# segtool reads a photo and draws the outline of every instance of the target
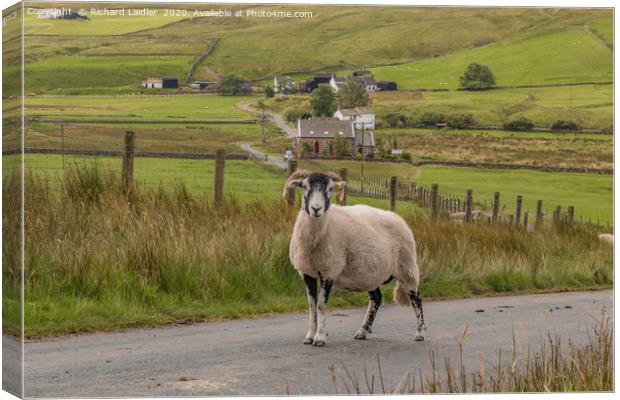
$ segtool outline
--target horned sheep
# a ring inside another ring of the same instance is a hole
[[[301,209],[298,213],[290,243],[289,254],[292,264],[306,284],[309,307],[309,329],[303,343],[324,347],[326,340],[326,313],[328,300],[332,286],[355,291],[368,291],[369,303],[362,325],[355,334],[354,339],[366,339],[371,330],[377,312],[382,300],[380,286],[395,279],[394,297],[399,304],[413,307],[417,320],[416,341],[422,341],[426,330],[419,288],[419,272],[416,260],[416,245],[411,230],[403,219],[395,213],[363,205],[345,206],[331,205],[331,193],[338,188],[340,201],[346,184],[337,174],[311,173],[307,171],[297,171],[290,176],[284,188],[285,199],[297,186],[303,190]]]

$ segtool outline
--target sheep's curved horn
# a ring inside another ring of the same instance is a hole
[[[287,181],[284,186],[283,191],[283,195],[284,199],[289,199],[289,194],[295,187],[300,185],[303,180],[309,176],[312,172],[305,170],[297,170],[290,175]]]
[[[345,198],[346,182],[337,174],[333,172],[329,172],[327,175],[329,176],[331,180],[335,183],[338,190],[337,200],[339,205],[344,205]]]

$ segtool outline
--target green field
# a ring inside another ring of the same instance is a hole
[[[365,166],[365,174],[366,178],[397,176],[402,182],[414,182],[429,186],[433,183],[437,183],[441,193],[454,194],[463,197],[468,189],[473,189],[475,201],[490,205],[495,191],[499,191],[502,196],[502,202],[506,204],[506,213],[512,212],[517,194],[523,196],[524,211],[535,211],[536,200],[543,200],[544,207],[550,210],[561,204],[564,210],[568,206],[574,206],[576,218],[590,219],[594,222],[613,223],[613,176],[607,175],[519,170],[485,169],[479,168],[432,166],[416,167],[408,164],[375,163],[368,162]],[[301,161],[301,167],[314,170],[335,171],[346,167],[357,180],[360,175],[360,163],[352,161],[314,161]]]
[[[25,69],[26,79],[25,92],[41,92],[49,94],[57,92],[57,91],[70,94],[80,94],[84,93],[81,89],[95,91],[102,88],[113,88],[119,91],[127,87],[131,88],[137,91],[142,80],[147,77],[154,76],[176,76],[182,79],[188,70],[193,60],[192,56],[127,56],[105,57],[61,56],[56,56],[26,64]],[[74,89],[74,91],[62,90],[58,89]]]
[[[427,166],[421,169],[418,181],[423,184],[439,183],[440,191],[464,196],[467,189],[474,189],[474,200],[491,204],[494,191],[500,191],[502,198],[502,203],[506,204],[508,212],[514,209],[517,194],[523,196],[524,211],[535,212],[537,200],[543,200],[543,204],[550,217],[554,208],[560,204],[565,211],[567,206],[574,206],[576,219],[582,218],[596,222],[613,224],[613,176],[607,175],[564,173],[556,173],[521,170],[499,170],[455,167]]]
[[[414,117],[424,112],[432,112],[446,115],[464,113],[472,114],[476,122],[483,125],[500,126],[504,123],[520,117],[530,118],[537,127],[549,128],[556,120],[571,120],[585,128],[611,130],[613,123],[613,85],[586,85],[542,88],[529,88],[496,90],[481,92],[460,91],[440,92],[390,92],[378,93],[373,96],[373,106],[379,119],[384,119],[387,114],[395,112]]]
[[[244,96],[185,95],[184,95],[179,96],[126,96],[76,97],[71,96],[55,97],[32,97],[26,98],[25,105],[27,116],[75,119],[95,119],[99,121],[112,121],[117,119],[144,120],[196,120],[211,121],[224,120],[228,121],[253,119],[249,114],[236,108],[234,104],[252,99],[252,97]]]
[[[440,160],[559,167],[602,168],[613,169],[613,135],[607,134],[496,131],[484,130],[449,130],[402,128],[375,130],[376,142],[386,149],[401,149],[411,153],[413,161],[424,160]]]
[[[135,180],[146,187],[154,188],[161,184],[171,188],[176,183],[184,183],[189,191],[198,194],[212,193],[215,167],[213,160],[194,160],[139,157],[135,159]],[[280,198],[285,178],[260,167],[255,162],[245,161],[227,160],[225,172],[225,195],[234,197],[240,200],[244,200],[266,198],[273,199]],[[25,167],[41,177],[53,178],[63,172],[62,156],[52,155],[28,154],[25,158]],[[97,157],[65,156],[65,167],[79,166],[96,164],[99,168],[120,173],[122,161],[120,157]]]
[[[381,67],[372,69],[378,79],[397,81],[400,88],[447,88],[454,89],[459,87],[459,78],[469,64],[475,62],[488,65],[494,73],[498,85],[531,85],[576,82],[590,82],[609,81],[613,79],[611,51],[601,40],[591,33],[579,27],[565,27],[535,30],[504,41],[473,49],[464,50],[453,54],[390,67]]]

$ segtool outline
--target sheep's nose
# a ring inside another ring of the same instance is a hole
[[[319,214],[318,213],[321,209],[321,207],[315,207],[313,206],[311,207],[315,214]]]

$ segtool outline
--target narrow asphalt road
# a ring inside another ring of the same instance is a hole
[[[424,306],[428,330],[425,342],[414,342],[414,318],[412,310],[389,304],[379,310],[372,333],[367,341],[357,341],[352,338],[366,311],[362,308],[330,311],[328,318],[328,339],[326,347],[318,348],[301,344],[308,326],[306,313],[278,315],[253,319],[202,323],[192,325],[76,335],[42,341],[27,342],[25,346],[26,397],[64,397],[169,396],[198,395],[262,395],[305,394],[346,393],[341,383],[336,390],[329,373],[332,365],[337,376],[345,376],[343,365],[363,382],[363,367],[367,366],[369,375],[377,373],[377,353],[380,357],[386,389],[394,388],[406,372],[427,374],[429,370],[429,352],[433,350],[441,366],[446,354],[456,362],[458,355],[456,338],[469,326],[463,355],[468,371],[479,371],[481,361],[490,372],[497,363],[498,349],[502,349],[504,364],[510,357],[514,329],[519,354],[526,353],[529,345],[535,351],[544,334],[560,335],[565,343],[571,340],[585,343],[587,329],[600,319],[602,308],[612,315],[612,290],[428,302]]]
[[[240,147],[245,151],[250,153],[256,157],[260,159],[265,160],[265,153],[259,151],[248,144],[241,144]],[[282,159],[275,157],[271,156],[267,156],[266,160],[272,163],[278,167],[283,169],[287,169],[287,163]]]
[[[288,136],[292,138],[295,134],[295,130],[287,125],[283,118],[278,114],[266,111],[265,114],[266,118],[272,121]],[[241,102],[236,105],[239,109],[250,113],[255,116],[260,116],[260,112],[254,108],[247,102]]]

